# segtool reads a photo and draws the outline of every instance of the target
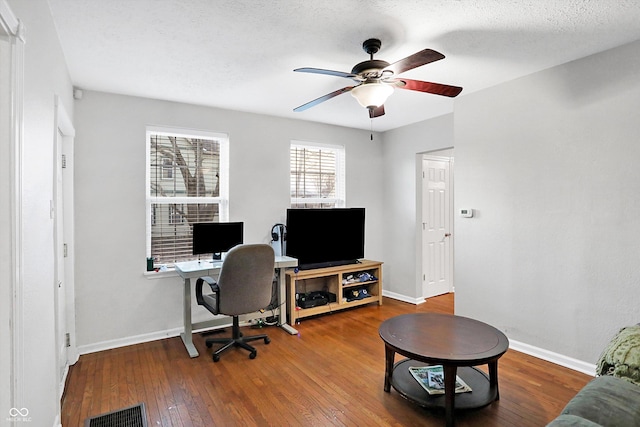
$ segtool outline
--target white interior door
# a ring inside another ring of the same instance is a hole
[[[55,321],[56,339],[56,347],[59,375],[59,380],[63,382],[67,364],[67,350],[66,305],[65,260],[64,223],[64,197],[63,174],[63,135],[59,129],[56,135],[55,150],[55,182],[54,195],[55,199],[54,242],[55,246],[54,291],[56,317]]]
[[[54,265],[54,288],[56,351],[57,367],[59,376],[60,396],[62,396],[69,366],[77,361],[78,356],[75,344],[75,322],[74,259],[73,245],[74,241],[73,229],[74,219],[73,202],[74,198],[73,173],[73,149],[75,132],[70,119],[60,99],[56,97],[55,112],[57,125],[54,146],[54,251],[55,258]]]
[[[423,297],[427,298],[447,293],[452,291],[452,255],[451,232],[451,197],[450,174],[451,170],[450,159],[424,156],[423,160],[422,201],[422,234],[423,250],[422,269],[423,273],[422,290]]]

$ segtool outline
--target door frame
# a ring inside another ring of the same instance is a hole
[[[7,191],[0,191],[0,200],[5,206],[8,221],[0,223],[9,238],[7,243],[11,257],[0,260],[0,264],[4,272],[2,277],[8,278],[8,283],[2,292],[1,310],[3,323],[8,321],[11,326],[6,334],[1,334],[0,346],[4,349],[0,354],[2,365],[0,377],[4,381],[8,379],[6,393],[0,393],[0,408],[21,408],[20,403],[25,401],[25,391],[22,386],[24,375],[24,362],[21,356],[24,352],[23,289],[24,266],[23,262],[22,187],[23,132],[24,112],[24,61],[25,29],[23,23],[17,19],[6,0],[0,0],[0,34],[7,39],[10,45],[10,59],[7,71],[10,77],[2,91],[10,94],[6,110],[2,110],[2,121],[8,125],[2,139],[6,142],[9,155],[3,165],[9,168]]]
[[[419,227],[419,255],[418,262],[420,274],[419,275],[418,292],[419,298],[424,298],[423,285],[424,278],[426,273],[423,269],[424,267],[422,258],[425,250],[425,242],[423,241],[422,224],[423,215],[422,206],[423,206],[422,199],[424,192],[424,181],[422,178],[424,160],[444,161],[449,162],[449,224],[450,228],[449,263],[448,267],[450,277],[449,290],[450,293],[455,292],[454,271],[454,244],[455,242],[454,223],[454,159],[453,148],[439,150],[422,153],[419,157],[420,171],[419,191],[420,199],[416,206],[418,210],[417,220]]]

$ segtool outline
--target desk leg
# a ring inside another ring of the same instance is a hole
[[[285,272],[285,268],[277,268],[278,284],[278,293],[277,291],[278,298],[279,320],[279,326],[289,333],[293,335],[299,334],[297,330],[287,323],[288,311],[287,309],[288,305],[286,299],[286,291]]]
[[[449,366],[445,365],[444,368],[445,394],[445,411],[446,427],[453,427],[455,423],[454,413],[455,405],[455,386],[457,371],[457,366]]]
[[[389,346],[385,346],[385,373],[384,392],[390,392],[391,383],[394,365],[395,354],[395,350]]]
[[[184,332],[180,336],[191,358],[194,358],[200,356],[193,343],[192,336],[191,300],[191,286],[189,278],[185,278],[184,281],[183,308],[183,318]]]

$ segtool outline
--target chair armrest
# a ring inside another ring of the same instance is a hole
[[[218,297],[219,289],[218,284],[214,280],[214,279],[208,276],[204,276],[197,279],[196,284],[196,299],[198,304],[206,307],[210,311],[216,315],[219,311]],[[216,306],[214,307],[209,304],[205,299],[203,295],[202,289],[205,282],[209,285],[212,291],[215,295]]]

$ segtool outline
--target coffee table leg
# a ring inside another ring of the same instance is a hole
[[[445,364],[444,369],[445,395],[445,409],[446,427],[453,427],[455,423],[454,413],[455,407],[455,386],[457,371],[457,366],[446,366]]]
[[[391,381],[393,372],[393,368],[395,356],[395,351],[390,346],[385,346],[385,373],[384,392],[390,392]]]
[[[490,388],[495,388],[495,396],[496,394],[495,400],[499,400],[498,376],[498,364],[497,360],[492,362],[488,363],[490,382]]]

